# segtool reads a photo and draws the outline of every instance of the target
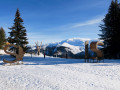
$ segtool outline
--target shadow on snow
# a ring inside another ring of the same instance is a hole
[[[83,59],[68,59],[58,58],[54,58],[46,57],[45,59],[42,57],[31,57],[33,58],[29,57],[24,57],[23,61],[24,61],[25,64],[23,65],[51,65],[64,64],[71,64],[80,63],[84,63]],[[25,63],[28,62],[30,63]]]
[[[84,63],[84,59],[70,59],[58,58],[46,57],[45,59],[42,57],[32,57],[32,58],[29,56],[24,56],[23,61],[25,66],[26,65],[50,65],[65,64],[73,64]],[[120,60],[116,60],[110,59],[112,60],[106,60],[105,58],[104,63],[103,62],[99,63],[89,63],[93,66],[109,66],[120,65]],[[9,55],[0,55],[0,60],[2,61],[4,59],[8,60],[12,60],[15,58],[13,58]],[[3,63],[0,63],[0,65],[3,65]]]

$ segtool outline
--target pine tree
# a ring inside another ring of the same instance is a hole
[[[105,43],[104,48],[104,53],[105,57],[112,58],[117,58],[120,53],[120,41],[119,43],[120,39],[120,6],[117,0],[114,1],[112,0],[111,4],[108,10],[108,12],[103,20],[103,23],[105,23],[100,25],[100,26],[102,34],[99,34],[101,40],[104,40],[104,45]]]
[[[6,37],[4,29],[1,27],[0,30],[0,49],[2,49],[4,44],[6,40]]]
[[[15,15],[14,24],[11,28],[8,28],[12,31],[8,33],[10,33],[10,36],[8,38],[8,42],[12,44],[19,45],[24,49],[25,52],[27,48],[24,46],[28,44],[26,30],[24,26],[23,25],[23,20],[20,16],[20,13],[18,8]]]

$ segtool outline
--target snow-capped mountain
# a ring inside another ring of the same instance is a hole
[[[72,39],[67,39],[59,42],[49,43],[48,46],[51,47],[64,44],[65,43],[67,43],[74,46],[84,46],[85,41],[90,41],[92,39],[84,38],[70,38]]]
[[[98,41],[98,39],[92,39],[94,40],[87,38],[71,38],[73,39],[69,39],[58,42],[52,43],[50,43],[44,47],[46,47],[46,50],[48,54],[49,55],[53,56],[57,53],[61,53],[61,55],[66,55],[64,54],[69,53],[69,56],[71,56],[74,57],[72,56],[76,57],[76,55],[80,54],[78,55],[82,54],[82,56],[85,49],[85,44],[84,46],[85,42],[85,41],[89,41],[90,44],[92,41]]]
[[[89,41],[89,43],[93,41],[98,41],[98,39],[94,39],[84,38],[70,38],[72,39],[67,39],[59,42],[49,43],[47,46],[51,47],[56,46],[60,45],[59,46],[65,43],[67,43],[74,46],[84,46],[85,41]]]
[[[89,41],[89,45],[92,41],[100,41],[98,39],[94,39],[84,38],[70,38],[72,39],[67,39],[59,42],[51,43],[44,45],[42,45],[41,49],[41,53],[47,52],[46,53],[46,55],[51,56],[56,56],[63,57],[64,58],[67,53],[70,58],[82,58],[80,57],[84,58],[85,50],[85,41]],[[36,51],[36,47],[34,45],[34,49],[33,48],[29,50],[34,50],[34,52]],[[91,54],[91,50],[89,48],[89,50]]]
[[[71,45],[67,43],[63,43],[61,46],[67,47],[66,48],[67,53],[69,51],[70,51],[74,54],[80,53],[81,51],[80,47],[78,46]]]

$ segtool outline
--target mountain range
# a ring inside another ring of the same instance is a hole
[[[84,38],[70,38],[72,39],[68,39],[58,42],[50,43],[46,45],[44,45],[42,46],[42,50],[40,51],[45,51],[43,50],[45,47],[46,51],[46,54],[49,56],[56,56],[57,55],[59,57],[63,57],[64,58],[67,53],[70,59],[71,58],[79,58],[81,55],[83,57],[85,49],[85,44],[84,46],[85,42],[85,41],[89,41],[89,45],[92,41],[100,41],[98,39],[94,39]]]

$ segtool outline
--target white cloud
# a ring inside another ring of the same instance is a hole
[[[76,28],[84,26],[96,24],[101,22],[103,18],[104,17],[100,17],[100,18],[89,20],[85,22],[79,23],[76,24],[72,26],[72,28]]]
[[[28,33],[28,37],[30,44],[34,45],[36,41],[42,42],[41,41],[45,44],[47,43],[60,41],[65,39],[70,38],[77,36],[79,35],[75,33],[75,30],[79,31],[78,32],[80,31],[79,27],[85,26],[85,28],[89,28],[89,26],[92,25],[99,23],[100,23],[103,18],[104,18],[103,15],[101,16],[96,16],[96,18],[94,19],[79,23],[73,23],[57,27],[51,28],[47,29],[49,28],[42,30],[45,32],[30,32]],[[97,35],[95,34],[98,32],[94,31],[94,33],[92,32],[88,32],[88,29],[83,30],[83,29],[80,30],[82,30],[84,31],[79,33],[81,34],[78,34],[82,37],[91,36]],[[93,29],[90,28],[90,30],[93,30],[91,31],[95,30],[95,29],[96,27]],[[75,27],[76,29],[74,30]],[[57,34],[56,32],[57,29]]]

